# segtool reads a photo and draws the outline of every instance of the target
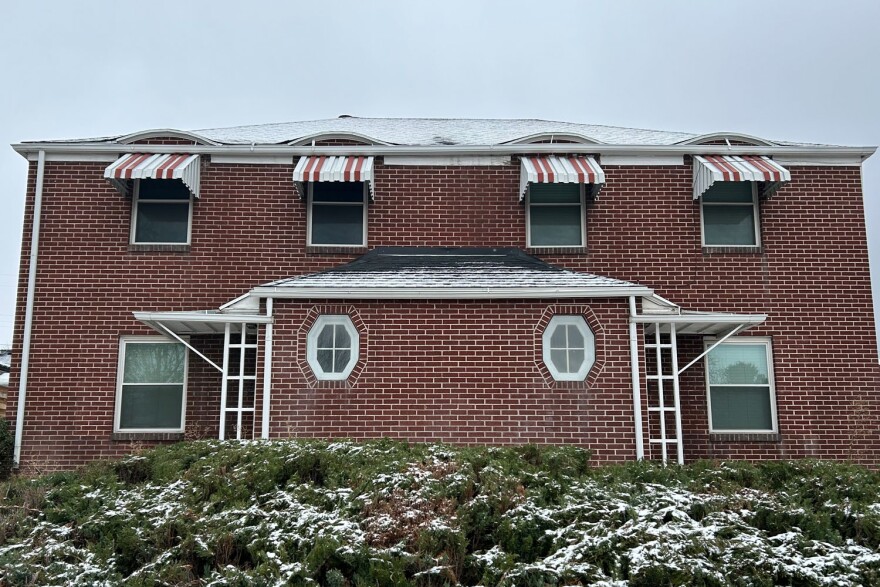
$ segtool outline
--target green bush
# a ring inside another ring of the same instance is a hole
[[[0,418],[0,480],[6,480],[10,475],[13,467],[14,447],[14,437],[8,421]]]

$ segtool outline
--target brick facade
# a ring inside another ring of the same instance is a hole
[[[779,430],[776,439],[709,436],[702,361],[684,373],[681,384],[686,459],[814,457],[856,460],[876,466],[880,452],[878,368],[859,168],[790,166],[792,181],[760,205],[761,252],[704,252],[700,245],[700,205],[692,199],[692,165],[604,167],[607,185],[587,210],[587,250],[540,255],[544,260],[564,267],[637,282],[687,309],[769,314],[768,322],[748,333],[772,337]],[[167,441],[148,437],[112,437],[119,339],[123,335],[155,333],[132,317],[131,311],[213,309],[258,285],[277,279],[332,267],[356,258],[359,252],[328,253],[306,247],[306,206],[294,192],[291,165],[215,164],[205,160],[202,168],[201,197],[194,205],[191,247],[147,251],[128,246],[132,203],[102,178],[105,163],[48,162],[45,168],[42,222],[21,465],[46,469],[63,468],[131,451],[136,445]],[[344,310],[356,314],[365,337],[355,384],[316,384],[304,367],[303,325],[318,307],[341,304],[324,300],[276,301],[271,437],[305,436],[366,438],[379,436],[462,443],[575,443],[590,448],[600,462],[630,460],[635,456],[626,299],[581,300],[597,334],[597,362],[584,384],[551,384],[542,370],[537,330],[549,312],[572,300],[345,301]],[[444,167],[387,166],[376,158],[374,198],[368,209],[368,245],[525,247],[525,213],[519,201],[519,165]],[[220,374],[191,352],[187,398],[187,437],[217,437]],[[21,349],[32,221],[36,164],[30,165],[14,348]],[[223,352],[220,337],[194,337],[192,344],[217,361]],[[20,362],[15,356],[6,415],[15,420]],[[679,357],[682,365],[702,350],[702,339],[682,336]],[[259,399],[253,427],[261,425]]]

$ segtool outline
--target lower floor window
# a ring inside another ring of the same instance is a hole
[[[770,339],[755,337],[731,338],[714,348],[706,357],[706,371],[711,432],[776,432],[776,414]]]
[[[181,344],[159,337],[126,337],[121,340],[116,405],[115,430],[125,432],[183,432],[184,418],[187,360],[186,348]]]
[[[359,334],[350,317],[346,315],[321,315],[316,321],[309,332],[307,340],[307,356],[308,362],[317,378],[321,380],[344,380],[349,376],[358,360],[359,352]]]
[[[595,339],[591,330],[582,316],[574,315],[555,315],[550,321],[543,334],[542,340],[543,348],[543,360],[554,379],[562,381],[583,381],[595,361]]]

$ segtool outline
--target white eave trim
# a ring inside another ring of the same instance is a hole
[[[607,298],[651,295],[654,291],[642,286],[626,287],[581,287],[549,288],[545,287],[499,288],[380,288],[343,288],[289,287],[279,286],[277,287],[257,287],[250,292],[254,296],[279,299],[504,299],[567,298]]]
[[[765,314],[736,314],[692,313],[684,313],[679,315],[667,314],[641,314],[631,318],[634,323],[649,324],[661,323],[668,324],[672,323],[679,324],[685,323],[690,324],[724,324],[735,325],[742,324],[752,326],[759,325],[766,321],[768,316]]]
[[[268,316],[256,314],[228,314],[200,312],[196,311],[192,312],[146,312],[134,311],[133,316],[141,322],[192,322],[196,323],[237,324],[245,323],[254,324],[264,324],[273,323],[273,318]]]
[[[877,147],[801,146],[769,146],[681,145],[613,145],[568,143],[564,144],[543,144],[466,146],[456,145],[402,146],[373,145],[369,146],[314,146],[262,145],[186,145],[186,152],[196,154],[264,158],[268,156],[299,156],[322,155],[375,156],[395,155],[400,156],[498,156],[528,154],[554,154],[563,150],[569,154],[662,156],[675,154],[686,155],[757,155],[772,156],[779,160],[820,161],[826,165],[859,165],[876,151]],[[24,157],[33,160],[41,149],[48,154],[87,154],[97,155],[109,153],[144,152],[144,145],[123,145],[115,143],[50,143],[21,143],[12,145],[13,149]],[[179,153],[182,145],[149,145],[149,151],[153,153]]]

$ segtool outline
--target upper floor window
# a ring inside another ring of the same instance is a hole
[[[527,247],[585,247],[585,204],[584,185],[579,183],[531,183],[529,187],[526,199]]]
[[[543,352],[543,360],[554,379],[562,381],[583,381],[595,361],[595,337],[582,315],[556,315],[551,319],[542,336]]]
[[[714,348],[706,357],[706,372],[711,432],[737,433],[777,432],[775,397],[770,340],[766,338],[743,337],[730,339]]]
[[[758,213],[759,212],[756,183],[747,181],[727,181],[714,183],[701,197],[702,240],[705,247],[722,246],[756,247],[760,245],[760,237]]]
[[[366,246],[366,239],[368,190],[365,182],[338,182],[323,181],[308,183],[308,244],[322,246]]]
[[[131,243],[136,244],[189,244],[191,235],[192,204],[193,196],[188,187],[181,180],[155,179],[141,179],[135,181],[132,207]]]
[[[124,337],[120,343],[119,369],[117,379],[115,430],[121,432],[183,432],[184,420],[187,361],[187,350],[183,345],[158,336]]]

